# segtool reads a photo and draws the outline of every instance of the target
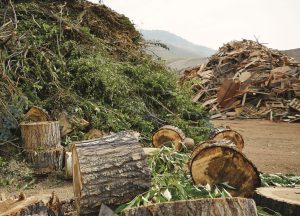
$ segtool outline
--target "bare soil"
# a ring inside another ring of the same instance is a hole
[[[300,174],[300,123],[273,122],[264,120],[214,120],[213,122],[214,126],[229,126],[233,129],[242,134],[245,142],[245,147],[243,151],[250,160],[252,160],[259,170],[259,171],[267,173],[273,173]]]

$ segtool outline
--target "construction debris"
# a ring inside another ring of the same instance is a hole
[[[211,114],[211,119],[240,118],[261,118],[275,120],[282,120],[291,122],[299,119],[300,110],[293,104],[300,104],[298,98],[300,98],[300,64],[290,57],[276,50],[271,49],[259,43],[248,40],[230,42],[221,47],[217,53],[210,58],[209,62],[194,68],[186,70],[180,80],[182,82],[193,80],[193,84],[192,89],[195,91],[194,102],[201,102],[203,106],[208,108]]]

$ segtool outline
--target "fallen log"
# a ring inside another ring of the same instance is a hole
[[[119,216],[157,216],[164,215],[181,216],[185,215],[202,216],[211,215],[209,216],[230,215],[234,215],[253,216],[257,215],[256,206],[254,200],[250,199],[240,198],[228,198],[224,199],[202,199],[181,201],[156,204],[127,209],[123,210]]]
[[[23,143],[24,144],[24,148],[28,150],[47,149],[55,148],[55,147],[59,146],[61,141],[60,137],[60,133],[59,122],[55,121],[46,121],[42,122],[24,122],[20,124]]]
[[[182,130],[176,127],[169,125],[167,125],[162,127],[155,132],[152,137],[152,143],[154,147],[159,148],[165,145],[170,145],[175,144],[175,147],[177,151],[181,150],[182,146],[182,142],[185,138],[185,135]]]
[[[38,196],[27,197],[29,198],[23,197],[14,200],[10,199],[9,199],[0,203],[0,215],[6,216],[25,215],[43,215],[62,216],[63,214],[61,207],[57,197],[54,199],[57,199],[55,202],[51,202],[51,197],[48,195],[43,194],[37,197]]]
[[[269,208],[282,214],[283,215],[287,216],[300,215],[300,188],[296,188],[274,187],[262,187],[264,188],[259,188],[255,190],[254,198],[258,205]]]
[[[233,142],[240,151],[242,151],[244,147],[244,141],[242,135],[237,132],[231,129],[223,129],[225,130],[221,130],[214,134],[212,138],[210,139],[215,140],[220,140],[227,139]]]
[[[148,190],[151,184],[151,176],[150,171],[147,165],[147,158],[136,137],[136,135],[130,132],[121,132],[116,134],[98,139],[79,142],[72,144],[73,165],[73,187],[77,209],[80,214],[89,214],[98,212],[102,203],[111,207],[131,201],[135,196]]]
[[[251,197],[255,189],[260,186],[260,182],[259,173],[257,169],[253,163],[248,159],[241,152],[234,148],[224,144],[220,143],[213,143],[211,144],[207,144],[204,148],[200,149],[197,153],[192,159],[190,163],[190,170],[191,174],[194,184],[207,185],[205,184],[216,185],[221,184],[226,182],[228,184],[232,187],[235,189],[227,189],[231,194],[233,196],[247,197]]]

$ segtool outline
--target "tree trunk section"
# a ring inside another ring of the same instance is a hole
[[[147,158],[136,137],[130,132],[121,132],[116,134],[98,139],[83,141],[72,144],[73,166],[73,186],[75,197],[75,201],[80,215],[98,213],[102,203],[112,207],[131,201],[135,196],[149,190],[151,183],[151,176],[150,171],[147,165]]]
[[[180,201],[174,202],[162,203],[123,210],[119,216],[161,216],[165,215],[179,216],[191,215],[196,216],[216,216],[225,215],[252,216],[256,216],[257,212],[255,203],[252,199],[238,198],[228,198],[224,199],[203,199]]]
[[[169,125],[167,125],[162,127],[153,134],[152,139],[152,143],[154,147],[159,148],[166,145],[167,146],[171,146],[169,145],[175,144],[175,146],[176,150],[180,151],[182,147],[182,142],[185,138],[185,135],[182,130],[176,127]]]
[[[29,111],[25,114],[26,121],[37,122],[50,121],[51,118],[50,117],[47,111],[46,110],[36,106],[32,106],[34,107],[31,107]]]
[[[209,144],[200,150],[198,152],[192,159],[190,165],[190,170],[192,178],[195,184],[199,184],[204,185],[208,184],[212,185],[216,185],[227,182],[231,186],[236,189],[227,189],[231,194],[232,196],[247,197],[251,197],[253,194],[255,189],[260,186],[260,180],[259,173],[257,169],[253,163],[248,159],[241,152],[236,149],[229,146],[216,143],[212,144]]]
[[[24,148],[27,150],[48,149],[54,148],[60,145],[61,140],[60,137],[60,131],[59,124],[58,120],[53,122],[49,121],[50,122],[40,122],[22,123],[20,124],[21,128],[22,139],[24,144]]]
[[[56,171],[62,170],[63,166],[64,152],[64,150],[62,146],[56,148],[48,150],[25,150],[26,160],[30,163],[36,174],[45,174],[50,173]]]
[[[233,142],[240,151],[242,151],[244,147],[244,141],[242,135],[235,131],[230,129],[227,129],[219,131],[212,137],[212,140],[216,140],[216,141],[220,140],[227,139]]]
[[[254,197],[257,204],[263,207],[266,207],[282,214],[282,215],[289,216],[300,215],[300,188],[295,188],[275,187],[262,187],[264,188],[259,188],[257,189]]]

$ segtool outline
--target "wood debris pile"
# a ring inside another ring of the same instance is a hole
[[[300,64],[290,57],[276,50],[271,49],[259,43],[249,40],[230,42],[221,47],[217,53],[210,58],[208,63],[186,70],[180,80],[180,82],[193,81],[193,89],[196,93],[193,99],[194,102],[201,102],[205,108],[206,106],[212,115],[211,119],[222,118],[267,118],[291,122],[300,120]]]

